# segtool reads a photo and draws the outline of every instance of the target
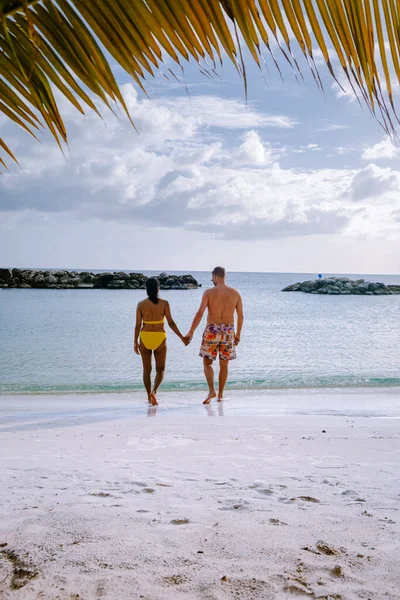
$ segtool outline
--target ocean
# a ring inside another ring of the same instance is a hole
[[[317,274],[229,273],[227,282],[240,290],[244,301],[245,319],[237,360],[231,363],[228,388],[248,390],[277,389],[400,387],[400,296],[326,296],[297,293],[283,293],[280,289],[291,283],[316,278]],[[141,358],[133,353],[133,336],[136,303],[144,297],[144,290],[75,290],[1,289],[0,294],[0,394],[57,394],[142,391]],[[206,389],[202,368],[202,361],[198,355],[204,321],[198,329],[191,344],[186,348],[168,328],[168,352],[166,374],[162,390],[192,391]],[[211,285],[210,274],[205,272],[192,272],[204,288],[185,291],[165,291],[160,294],[170,302],[172,314],[183,334],[188,330],[205,288]],[[400,284],[400,276],[354,274],[348,277]],[[148,276],[157,273],[145,271]]]

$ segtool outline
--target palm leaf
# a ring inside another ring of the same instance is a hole
[[[321,51],[331,76],[340,82],[339,73],[343,72],[349,84],[388,133],[395,134],[396,115],[393,94],[394,80],[400,81],[400,13],[398,0],[89,0],[0,0],[0,113],[34,136],[41,127],[48,129],[61,147],[67,140],[67,133],[53,93],[56,88],[82,113],[89,109],[99,112],[94,100],[99,100],[111,109],[116,102],[129,114],[105,53],[105,49],[146,93],[146,78],[153,76],[161,68],[164,52],[181,68],[188,59],[197,62],[201,72],[207,75],[203,62],[211,59],[214,73],[216,61],[230,60],[247,82],[241,42],[247,46],[251,59],[261,68],[262,47],[268,48],[279,72],[282,61],[288,61],[296,73],[303,77],[299,64],[301,56],[321,89],[322,83],[313,58],[313,47]],[[7,144],[0,138],[0,163],[4,168],[7,157],[16,160]],[[339,70],[336,74],[327,50],[333,46]],[[278,45],[278,55],[272,53],[270,42],[273,37]]]

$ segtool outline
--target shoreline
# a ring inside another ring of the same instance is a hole
[[[390,377],[372,377],[363,381],[359,379],[340,385],[336,380],[329,384],[324,381],[320,383],[305,385],[301,383],[283,384],[252,384],[248,381],[228,381],[226,387],[227,393],[255,393],[260,395],[277,392],[289,393],[302,392],[323,392],[329,390],[345,391],[358,390],[393,390],[400,389],[400,378]],[[132,385],[107,385],[96,387],[88,385],[79,387],[80,383],[75,387],[67,385],[63,386],[39,386],[23,387],[17,385],[13,386],[6,384],[0,385],[0,397],[23,396],[45,396],[94,395],[116,395],[137,394],[143,392],[143,383],[139,382]],[[163,393],[184,393],[188,394],[206,391],[206,384],[203,380],[183,383],[175,382],[164,383],[162,387]]]
[[[328,417],[400,419],[400,396],[394,388],[362,388],[340,389],[315,389],[246,391],[228,390],[222,403],[213,400],[207,407],[202,403],[207,391],[183,392],[160,391],[158,395],[159,406],[155,407],[149,405],[144,392],[127,393],[18,395],[0,395],[0,433],[5,432],[54,428],[120,420],[136,422],[146,417],[202,419],[202,417],[253,418],[265,418]]]

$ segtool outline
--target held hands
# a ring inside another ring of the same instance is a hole
[[[184,345],[187,346],[189,345],[190,341],[188,338],[188,336],[182,336],[182,338],[181,339]]]

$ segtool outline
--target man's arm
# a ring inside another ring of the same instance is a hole
[[[192,324],[188,333],[185,337],[190,341],[192,339],[194,332],[199,325],[203,317],[205,311],[208,305],[208,289],[203,294],[200,306],[194,317]]]
[[[142,313],[138,303],[136,311],[136,321],[134,335],[134,350],[136,354],[140,354],[139,340],[139,336],[142,322]]]
[[[237,324],[235,338],[235,345],[238,345],[240,341],[242,327],[243,325],[244,316],[243,311],[243,303],[241,297],[239,293],[239,298],[236,306],[237,318]]]

